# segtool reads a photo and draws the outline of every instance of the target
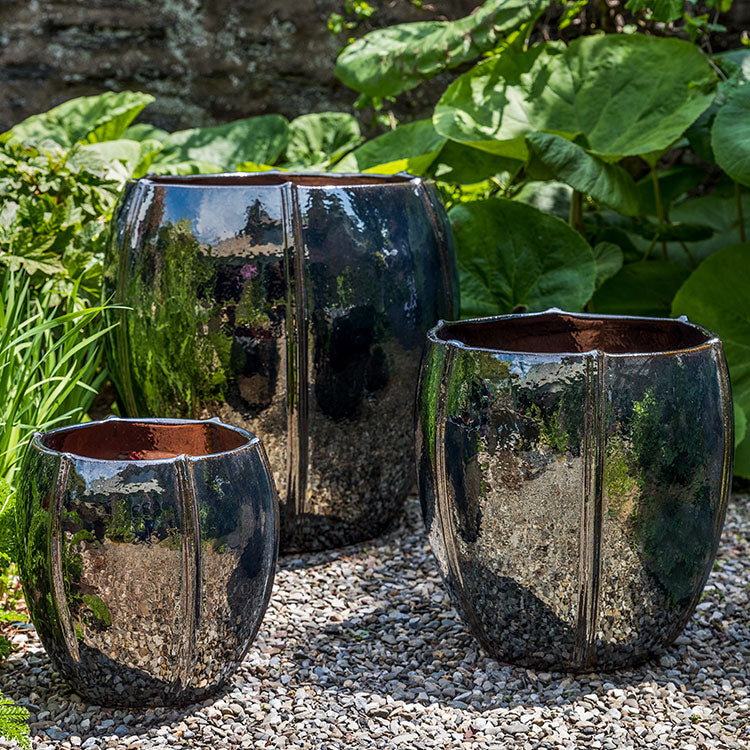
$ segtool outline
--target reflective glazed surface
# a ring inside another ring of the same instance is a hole
[[[122,312],[111,350],[119,389],[130,415],[217,416],[262,437],[282,500],[282,548],[311,550],[343,545],[378,535],[398,512],[413,483],[414,450],[411,418],[424,334],[440,317],[457,315],[458,297],[454,251],[447,218],[433,187],[416,178],[365,176],[271,174],[144,179],[128,187],[117,216],[106,271],[108,295],[135,309]]]
[[[252,435],[216,422],[111,419],[35,435],[24,460],[18,498],[22,537],[26,542],[19,560],[26,600],[39,636],[59,672],[93,703],[103,705],[163,705],[197,701],[220,686],[242,660],[261,623],[271,590],[278,546],[278,507],[263,447]]]
[[[730,487],[733,426],[728,375],[720,342],[708,332],[683,320],[600,317],[551,312],[440,324],[429,332],[418,398],[417,433],[420,496],[431,545],[457,610],[485,649],[499,660],[537,667],[580,670],[630,665],[661,649],[680,633],[698,600],[716,553]]]

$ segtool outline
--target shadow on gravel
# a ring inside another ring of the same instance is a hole
[[[599,690],[630,689],[645,681],[673,682],[677,688],[684,682],[684,675],[666,673],[665,668],[655,662],[646,662],[637,667],[602,673],[547,673],[504,664],[486,656],[445,599],[438,601],[423,597],[414,597],[412,613],[399,620],[387,605],[360,617],[350,618],[337,625],[328,626],[321,632],[307,631],[308,654],[319,654],[321,667],[331,660],[349,662],[351,686],[331,685],[320,679],[313,680],[320,688],[339,694],[355,694],[366,692],[385,698],[482,711],[519,706],[557,706],[578,701],[582,697]],[[680,646],[672,646],[659,657],[667,663],[680,662]],[[475,671],[483,675],[483,682],[476,684],[472,678]],[[412,628],[408,622],[416,615],[421,620]]]
[[[695,615],[682,639],[657,656],[634,667],[598,673],[545,672],[504,664],[486,656],[455,612],[439,578],[433,557],[423,553],[427,540],[421,520],[409,506],[403,520],[389,535],[374,541],[334,551],[284,559],[281,570],[320,565],[340,557],[354,558],[387,547],[396,548],[402,555],[392,563],[387,557],[374,577],[349,581],[346,593],[349,605],[364,598],[370,603],[361,614],[354,614],[319,631],[310,621],[289,619],[288,626],[300,642],[289,654],[294,684],[318,688],[336,695],[359,695],[367,693],[384,698],[482,711],[498,708],[543,706],[548,707],[573,704],[586,695],[614,690],[629,691],[643,683],[672,683],[677,691],[692,690],[693,675],[698,673],[698,666],[687,668],[685,657],[688,650],[693,664],[708,661],[719,663],[727,659],[722,643],[728,647],[749,634],[737,628],[728,636],[722,623],[711,627],[711,648],[696,633]],[[345,685],[326,680],[326,670],[334,662],[339,672],[349,669],[350,676]],[[413,597],[394,596],[394,588],[411,587]],[[409,581],[404,580],[404,567],[417,574]],[[474,673],[481,675],[479,683],[474,681]]]
[[[114,735],[131,737],[135,735],[146,734],[153,726],[178,723],[186,717],[224,697],[235,687],[230,681],[199,703],[166,708],[101,707],[85,703],[61,678],[52,665],[47,655],[43,651],[33,654],[14,654],[5,662],[0,665],[0,690],[4,695],[25,706],[32,714],[30,726],[32,735],[36,735],[43,741],[45,737],[52,742],[64,741],[72,734],[79,736],[84,744],[88,739]],[[80,726],[85,711],[93,726],[88,730],[82,730]],[[27,623],[17,623],[21,629],[32,629]]]
[[[295,569],[305,569],[327,564],[340,557],[347,557],[359,554],[365,551],[374,551],[389,545],[398,537],[408,533],[422,533],[424,529],[421,519],[416,517],[411,509],[405,509],[395,517],[381,536],[355,544],[322,551],[304,553],[300,552],[292,552],[281,554],[278,560],[278,570]],[[407,503],[414,498],[409,497]]]

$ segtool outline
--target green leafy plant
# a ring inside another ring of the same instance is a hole
[[[591,28],[567,44],[558,38],[585,6],[570,2],[557,12],[558,26],[541,35],[532,26],[549,4],[519,4],[512,0],[488,1],[470,17],[440,24],[404,24],[370,33],[348,45],[339,55],[335,74],[377,106],[379,98],[394,97],[458,63],[476,62],[448,85],[429,119],[406,123],[357,147],[332,168],[382,173],[406,171],[436,179],[448,205],[456,239],[464,315],[533,311],[551,306],[605,313],[653,315],[686,314],[723,336],[735,389],[738,426],[746,424],[745,374],[750,367],[750,331],[743,330],[744,310],[741,293],[727,290],[750,272],[747,238],[746,219],[750,204],[750,49],[711,54],[710,35],[722,32],[718,23],[684,13],[683,2],[629,0],[633,23],[615,28]],[[746,437],[737,447],[736,474],[750,477],[750,442]],[[713,5],[717,14],[732,5],[722,1]],[[462,30],[468,37],[459,45]]]
[[[44,114],[31,116],[0,137],[0,269],[22,270],[32,278],[34,287],[51,288],[62,297],[68,296],[76,284],[76,294],[84,292],[90,297],[99,297],[101,259],[107,224],[122,186],[140,164],[140,147],[115,149],[109,147],[119,138],[132,120],[153,97],[133,92],[122,92],[70,100]]]
[[[103,251],[107,238],[107,229],[118,198],[126,181],[149,173],[188,174],[228,171],[263,171],[275,165],[280,169],[329,169],[362,141],[358,122],[350,113],[328,112],[303,115],[290,123],[279,114],[248,118],[213,127],[195,128],[171,133],[133,120],[154,98],[146,94],[125,91],[69,100],[45,113],[31,116],[0,136],[0,267],[30,275],[33,289],[53,290],[63,300],[77,284],[77,293],[93,301],[100,296]]]
[[[6,269],[0,277],[0,406],[0,586],[4,610],[0,619],[25,619],[15,611],[21,596],[13,564],[18,558],[19,551],[15,520],[15,496],[12,488],[25,447],[34,430],[48,429],[64,422],[83,419],[105,374],[100,368],[100,351],[97,344],[108,329],[102,324],[102,307],[87,307],[79,295],[78,282],[62,299],[53,290],[52,284],[34,292],[31,278]],[[26,713],[21,709],[15,710],[7,698],[0,705],[0,734],[21,741]],[[0,644],[0,656],[8,656],[9,644],[3,640]]]
[[[54,293],[48,289],[32,295],[30,279],[20,282],[15,274],[7,270],[0,279],[0,471],[0,477],[12,485],[23,451],[34,430],[45,430],[66,422],[82,418],[88,410],[105,375],[100,369],[101,351],[95,344],[111,329],[102,324],[102,307],[83,307],[76,284],[68,296],[56,303]]]
[[[13,703],[13,701],[5,697],[0,694],[0,735],[12,741],[16,741],[23,748],[31,749],[31,743],[28,722],[29,714],[28,710]]]

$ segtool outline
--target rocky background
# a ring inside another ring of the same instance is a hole
[[[459,18],[481,3],[476,0],[435,0],[419,10],[411,0],[371,0],[377,12],[354,31],[334,36],[326,26],[331,12],[346,15],[344,0],[222,0],[206,3],[193,0],[0,0],[0,133],[27,116],[45,110],[72,97],[112,90],[137,89],[158,97],[141,119],[170,130],[208,125],[265,113],[279,113],[291,118],[307,112],[330,110],[351,111],[357,94],[343,86],[333,76],[336,55],[350,34],[405,21]],[[449,74],[401,101],[395,115],[412,118],[428,114],[430,101],[439,95],[453,76]]]

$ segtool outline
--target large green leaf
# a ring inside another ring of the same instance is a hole
[[[718,82],[713,102],[686,131],[685,135],[691,147],[701,159],[710,163],[716,163],[711,142],[712,130],[716,115],[733,95],[737,89],[745,84],[750,78],[750,50],[732,50],[712,56],[726,78]]]
[[[740,241],[738,216],[736,200],[730,184],[726,190],[724,185],[709,195],[692,198],[674,204],[670,211],[670,219],[684,227],[688,227],[692,224],[713,229],[713,236],[706,238],[704,231],[689,238],[685,244],[694,260],[700,261],[726,246]],[[691,264],[683,246],[678,242],[667,241],[667,252],[669,259],[689,267]],[[650,243],[651,236],[642,238],[632,233],[630,237],[643,253]],[[750,193],[744,191],[741,196],[746,225],[750,216]]]
[[[750,243],[742,243],[728,246],[710,256],[692,273],[679,290],[673,302],[672,311],[674,315],[687,315],[692,321],[705,326],[714,332],[721,338],[730,372],[734,399],[746,414],[750,413],[750,307],[747,302],[750,297]],[[739,471],[737,465],[734,470],[744,476],[750,476],[750,466]],[[740,453],[748,438],[740,446]]]
[[[335,75],[348,87],[372,97],[393,96],[413,88],[442,71],[472,60],[497,46],[505,36],[537,18],[548,3],[541,0],[488,0],[477,12],[456,21],[440,22],[422,22],[401,24],[371,32],[343,49],[336,62]]]
[[[195,162],[211,163],[219,166],[221,170],[233,170],[238,163],[249,161],[266,164],[273,164],[287,146],[289,135],[289,125],[285,118],[280,115],[266,115],[234,121],[221,126],[198,128],[174,132],[165,140],[163,149],[158,156],[154,166],[160,168],[172,164]]]
[[[163,147],[161,141],[152,138],[139,141],[125,138],[95,143],[78,145],[71,153],[70,158],[72,163],[86,163],[108,178],[123,183],[128,179],[143,177],[150,169],[152,164]]]
[[[655,316],[668,316],[674,296],[690,272],[678,264],[661,260],[641,261],[624,265],[620,271],[602,284],[591,301],[590,309],[598,313]]]
[[[651,20],[659,22],[668,23],[680,19],[683,15],[683,9],[684,5],[683,0],[627,0],[625,6],[627,10],[634,14],[644,11],[649,12]]]
[[[529,204],[546,213],[554,215],[566,221],[569,219],[572,188],[567,184],[549,179],[551,180],[532,180],[526,181],[514,196],[514,199]]]
[[[748,479],[750,479],[750,437],[746,436],[740,443],[736,445],[734,456],[734,475]]]
[[[589,195],[626,215],[637,215],[639,211],[639,202],[634,180],[625,170],[615,164],[611,164],[592,154],[576,144],[558,135],[547,133],[531,133],[525,138],[531,154],[530,172],[535,161],[540,162],[553,179],[564,182],[576,190]]]
[[[617,245],[611,242],[603,241],[594,246],[593,251],[596,264],[596,276],[595,285],[597,289],[607,280],[617,274],[623,266],[624,256],[621,248]]]
[[[750,185],[750,85],[739,86],[724,106],[720,108],[716,115],[712,129],[711,143],[717,164],[734,180],[745,185]]]
[[[108,179],[115,180],[123,184],[128,179],[132,176],[148,151],[151,144],[156,143],[156,152],[160,147],[159,142],[149,141],[141,143],[126,138],[97,143],[81,144],[72,150],[68,162],[72,165],[81,165],[98,172]]]
[[[737,446],[744,440],[747,430],[747,418],[743,410],[735,400],[734,407],[735,442],[735,446]]]
[[[122,135],[122,138],[138,141],[152,140],[165,141],[169,136],[169,132],[165,130],[156,127],[147,123],[137,123],[128,127]]]
[[[712,58],[731,76],[742,82],[750,81],[750,48],[743,48],[725,51],[715,54]]]
[[[503,187],[507,187],[523,166],[522,162],[496,155],[453,141],[447,140],[443,145],[429,169],[429,174],[441,181],[464,185],[477,183],[490,178],[495,178]]]
[[[326,168],[329,164],[334,163],[345,153],[359,144],[362,140],[359,124],[353,115],[342,112],[324,112],[299,116],[289,124],[289,140],[286,150],[285,165],[294,168]]]
[[[582,309],[594,291],[596,267],[592,250],[581,236],[560,219],[543,213],[525,203],[498,198],[456,205],[449,211],[456,243],[461,285],[461,312],[464,317],[505,313],[517,310],[536,311],[555,306],[572,311]]]
[[[447,140],[443,137],[437,134],[430,120],[418,120],[398,127],[379,136],[364,144],[340,161],[333,169],[338,172],[375,172],[389,174],[405,171],[417,175],[423,175],[435,159]]]
[[[525,136],[534,131],[549,131],[570,138],[584,139],[591,152],[610,159],[662,150],[671,145],[711,102],[717,78],[707,60],[695,46],[674,38],[615,34],[577,38],[567,47],[557,42],[535,45],[524,53],[506,52],[479,64],[453,82],[439,101],[433,117],[437,132],[449,138],[516,159],[527,159]]]
[[[139,92],[124,91],[119,93],[109,92],[95,96],[81,97],[69,100],[43,114],[33,115],[15,126],[0,138],[21,141],[50,139],[65,148],[71,147],[76,142],[94,143],[118,139],[143,108],[154,100],[153,96]]]
[[[679,165],[658,173],[659,190],[663,207],[667,217],[672,203],[700,183],[706,176],[705,168],[691,165]],[[638,194],[638,200],[640,209],[639,213],[657,216],[658,212],[652,175],[650,174],[635,183]]]
[[[223,172],[227,167],[211,162],[207,162],[199,160],[187,160],[185,161],[166,162],[164,163],[159,161],[151,164],[148,169],[148,174],[181,175],[208,174]],[[239,164],[236,171],[264,171],[260,170],[243,168],[246,164]],[[275,167],[269,167],[270,170]]]

